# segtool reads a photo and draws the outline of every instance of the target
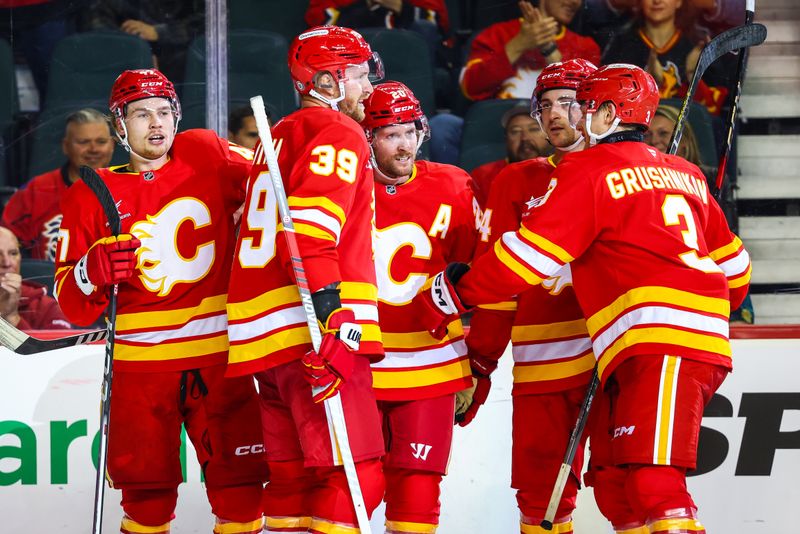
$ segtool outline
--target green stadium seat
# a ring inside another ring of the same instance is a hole
[[[500,144],[505,148],[505,132],[501,124],[501,118],[506,111],[521,102],[527,103],[527,100],[505,99],[495,99],[475,102],[468,109],[465,116],[461,144],[461,152],[463,153],[474,146],[494,144]]]
[[[148,43],[140,38],[116,31],[93,31],[70,35],[59,42],[54,51],[51,61],[48,82],[48,91],[43,109],[63,107],[76,101],[97,100],[107,100],[116,77],[125,69],[153,68],[152,52]]]
[[[420,35],[410,30],[377,28],[364,28],[358,30],[381,57],[385,68],[385,80],[390,80],[402,82],[412,90],[422,106],[423,112],[429,117],[433,117],[435,110],[434,73],[428,45]]]
[[[90,107],[107,113],[107,100],[93,101],[76,101],[70,105],[43,110],[31,134],[31,151],[28,174],[23,181],[23,183],[40,174],[59,167],[66,162],[61,145],[64,135],[66,118],[75,111],[82,108]],[[111,165],[125,164],[128,160],[127,152],[117,144],[112,159]]]
[[[297,109],[296,99],[287,64],[288,44],[283,36],[272,32],[245,30],[229,32],[228,75],[228,97],[231,102],[249,102],[250,97],[261,94],[277,114],[278,119]],[[192,122],[191,112],[199,105],[205,106],[206,98],[206,84],[205,37],[194,39],[188,50],[185,80],[181,98],[182,106],[190,112],[184,116]],[[205,124],[204,116],[201,124]]]
[[[307,27],[304,18],[308,3],[303,1],[267,0],[228,0],[228,26],[231,31],[242,30],[254,30],[274,32],[282,35],[289,43]]]
[[[19,110],[19,99],[16,80],[15,69],[12,51],[8,42],[4,39],[0,39],[0,126],[3,132],[12,124]]]
[[[490,143],[470,146],[467,150],[461,152],[460,157],[459,166],[466,171],[471,173],[473,169],[483,164],[502,159],[506,156],[506,146],[504,142],[499,143]]]
[[[179,126],[180,131],[197,128],[207,128],[206,123],[206,109],[205,102],[194,102],[182,107],[182,119]],[[276,108],[270,102],[265,102],[265,106],[267,111],[268,116],[273,124],[282,116]],[[248,100],[231,100],[228,104],[228,111],[229,115],[233,109],[244,106],[250,106],[249,98]]]
[[[39,283],[45,285],[49,296],[53,297],[54,283],[55,265],[52,261],[27,258],[22,258],[20,266],[20,274],[24,280]]]

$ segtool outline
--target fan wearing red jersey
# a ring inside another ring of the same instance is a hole
[[[418,101],[409,88],[397,81],[378,85],[365,104],[365,118],[362,122],[372,152],[375,181],[376,224],[375,261],[378,283],[378,307],[385,354],[384,360],[372,364],[373,385],[382,417],[387,451],[384,462],[387,533],[435,533],[439,519],[439,487],[450,457],[453,428],[455,394],[471,384],[462,324],[458,317],[447,325],[447,334],[440,340],[427,332],[425,319],[412,306],[412,300],[429,276],[454,261],[465,262],[471,259],[476,240],[475,221],[469,175],[454,166],[414,160],[419,148],[429,135],[427,121]]]
[[[586,318],[602,386],[590,425],[591,460],[586,482],[593,485],[599,508],[618,532],[697,533],[706,532],[696,517],[697,508],[686,487],[686,471],[696,465],[698,436],[704,407],[732,367],[728,330],[729,310],[741,304],[749,284],[751,267],[747,251],[730,229],[699,168],[679,157],[660,153],[642,141],[658,104],[658,89],[652,77],[637,66],[618,64],[601,67],[580,84],[572,112],[591,148],[566,155],[553,173],[549,190],[515,232],[504,232],[489,252],[479,258],[468,273],[451,267],[433,278],[430,291],[421,292],[419,300],[442,313],[441,323],[469,304],[489,303],[514,295],[555,275],[567,264],[571,265],[575,294]]]
[[[128,165],[97,170],[116,201],[124,234],[112,238],[100,204],[84,182],[77,182],[66,192],[57,252],[56,292],[64,313],[74,324],[92,324],[107,306],[109,285],[119,284],[114,360],[114,380],[108,441],[108,475],[114,486],[122,490],[123,519],[120,531],[127,534],[169,533],[182,477],[179,440],[183,423],[203,468],[207,494],[216,518],[215,533],[254,533],[262,531],[261,498],[266,477],[257,393],[251,377],[225,379],[228,345],[225,302],[235,234],[232,215],[244,200],[245,185],[252,163],[252,153],[205,130],[192,130],[176,135],[181,110],[173,85],[159,70],[124,71],[113,85],[109,104],[118,140],[131,153]]]
[[[571,430],[577,417],[595,364],[585,320],[572,286],[570,266],[566,266],[539,286],[525,291],[511,301],[476,307],[471,321],[467,343],[473,375],[477,378],[477,388],[461,423],[468,424],[486,398],[491,384],[489,375],[493,372],[510,339],[514,358],[512,465],[512,482],[520,511],[521,531],[533,533],[545,532],[539,525],[545,516],[553,484],[556,479]],[[475,258],[479,258],[506,232],[518,229],[521,221],[551,190],[551,177],[557,165],[566,154],[583,149],[583,136],[570,123],[568,113],[579,83],[597,69],[591,62],[578,59],[548,65],[539,76],[531,104],[532,114],[555,149],[553,156],[513,163],[500,172],[492,185],[484,217],[488,224],[476,249]],[[583,446],[576,451],[572,476],[568,479],[556,516],[553,532],[572,533],[571,515],[574,511],[583,459]],[[540,439],[544,431],[550,439]]]
[[[288,61],[295,87],[301,95],[301,109],[280,120],[271,130],[294,228],[294,233],[316,314],[322,325],[323,339],[318,352],[313,351],[308,327],[297,287],[262,148],[256,146],[256,159],[249,183],[229,286],[228,316],[230,341],[229,374],[238,376],[254,374],[260,386],[265,451],[271,474],[265,497],[266,529],[271,532],[357,532],[357,517],[323,399],[341,394],[349,441],[367,511],[371,512],[382,500],[384,485],[380,459],[384,453],[380,419],[372,387],[370,363],[383,357],[378,317],[375,269],[372,257],[373,183],[368,144],[358,123],[364,116],[364,100],[372,93],[371,74],[381,76],[379,59],[359,33],[346,28],[324,25],[299,34],[290,47]],[[312,385],[322,391],[312,396]]]

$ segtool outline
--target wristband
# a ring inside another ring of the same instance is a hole
[[[547,57],[554,53],[558,48],[555,42],[552,42],[539,48],[539,52],[541,53],[543,57]]]

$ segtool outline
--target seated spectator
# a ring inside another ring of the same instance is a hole
[[[496,175],[509,164],[538,157],[547,156],[553,153],[553,148],[548,142],[546,136],[535,119],[530,116],[530,104],[521,103],[507,111],[500,120],[505,132],[507,154],[506,158],[484,164],[474,169],[470,172],[473,178],[472,184],[474,196],[482,208],[488,198],[491,184]]]
[[[10,230],[4,227],[0,227],[0,316],[14,326],[21,330],[54,329],[68,329],[72,327],[63,315],[56,301],[51,297],[47,296],[47,288],[42,284],[31,281],[22,280],[20,273],[21,255],[17,238]]]
[[[570,59],[582,58],[599,64],[600,48],[591,38],[578,35],[567,28],[582,4],[582,0],[540,0],[538,9],[527,1],[519,1],[521,18],[494,24],[479,33],[473,42],[466,64],[461,73],[461,87],[465,96],[472,100],[483,100],[495,98],[529,98],[535,87],[539,72],[548,64]],[[459,148],[464,119],[451,114],[443,113],[433,117],[430,121],[431,132],[430,155],[433,161],[457,165],[459,157]]]
[[[149,42],[157,61],[155,66],[177,85],[183,80],[188,46],[195,37],[204,35],[205,11],[205,0],[174,1],[150,0],[93,0],[86,12],[88,18],[84,25],[90,30],[111,29],[123,31]]]
[[[249,106],[243,106],[233,110],[229,115],[228,126],[228,140],[246,148],[254,149],[258,139],[258,132],[252,108]]]
[[[85,165],[94,168],[107,167],[111,160],[114,148],[109,122],[103,114],[91,108],[85,108],[70,114],[66,120],[65,133],[62,143],[62,148],[67,160],[63,166],[37,176],[30,180],[26,186],[11,197],[2,215],[3,224],[13,231],[19,239],[26,254],[33,258],[54,261],[57,238],[62,216],[60,205],[61,199],[67,188],[79,179],[79,167]]]
[[[603,55],[603,64],[618,63],[630,63],[644,68],[656,79],[661,98],[681,97],[685,92],[698,60],[702,44],[689,35],[687,30],[691,29],[693,22],[683,9],[683,0],[640,0],[640,13],[638,19],[627,30],[619,32],[612,37]],[[705,105],[711,114],[719,114],[727,93],[726,89],[710,87],[701,82],[694,99]],[[713,72],[714,68],[713,64],[708,71]]]
[[[583,58],[599,65],[600,49],[591,38],[580,36],[566,28],[582,5],[582,0],[540,0],[539,9],[526,1],[519,2],[522,18],[495,24],[482,31],[474,40],[465,66],[461,74],[461,85],[464,93],[470,100],[481,100],[493,98],[529,98],[534,89],[539,72],[545,65],[569,59]]]
[[[679,114],[679,109],[672,106],[661,104],[657,109],[650,126],[645,135],[645,142],[664,153],[668,150],[673,131]],[[708,179],[712,179],[715,175],[715,170],[701,160],[699,146],[691,124],[686,120],[681,140],[678,147],[677,155],[696,165],[701,169]]]

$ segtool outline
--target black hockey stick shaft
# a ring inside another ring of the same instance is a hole
[[[96,477],[92,534],[102,534],[102,527],[103,507],[105,491],[105,475],[107,463],[107,453],[113,371],[113,364],[114,342],[116,319],[118,286],[114,284],[110,291],[107,309],[107,335],[105,348],[104,369],[101,398],[101,411],[99,444],[98,467]],[[112,235],[117,236],[121,230],[121,220],[114,200],[108,188],[99,175],[92,169],[83,165],[79,170],[81,179],[93,192],[100,204],[105,214]]]
[[[723,184],[731,149],[736,123],[740,96],[746,70],[747,61],[749,53],[749,48],[745,48],[740,51],[737,62],[736,79],[731,105],[725,123],[727,127],[724,145],[721,150],[715,183],[716,190],[715,195],[718,201],[722,200],[723,192]],[[754,16],[754,4],[755,0],[747,0],[746,4],[745,21],[745,25],[752,25]]]
[[[544,530],[552,530],[554,521],[563,492],[570,474],[575,455],[580,444],[581,439],[599,383],[599,377],[596,365],[574,427],[569,440],[567,447],[544,517],[540,525]]]
[[[764,25],[756,23],[751,23],[735,27],[721,33],[712,39],[701,51],[696,67],[680,109],[669,145],[667,153],[676,154],[680,142],[690,106],[702,76],[710,65],[721,57],[730,52],[761,44],[766,39],[767,31]]]

